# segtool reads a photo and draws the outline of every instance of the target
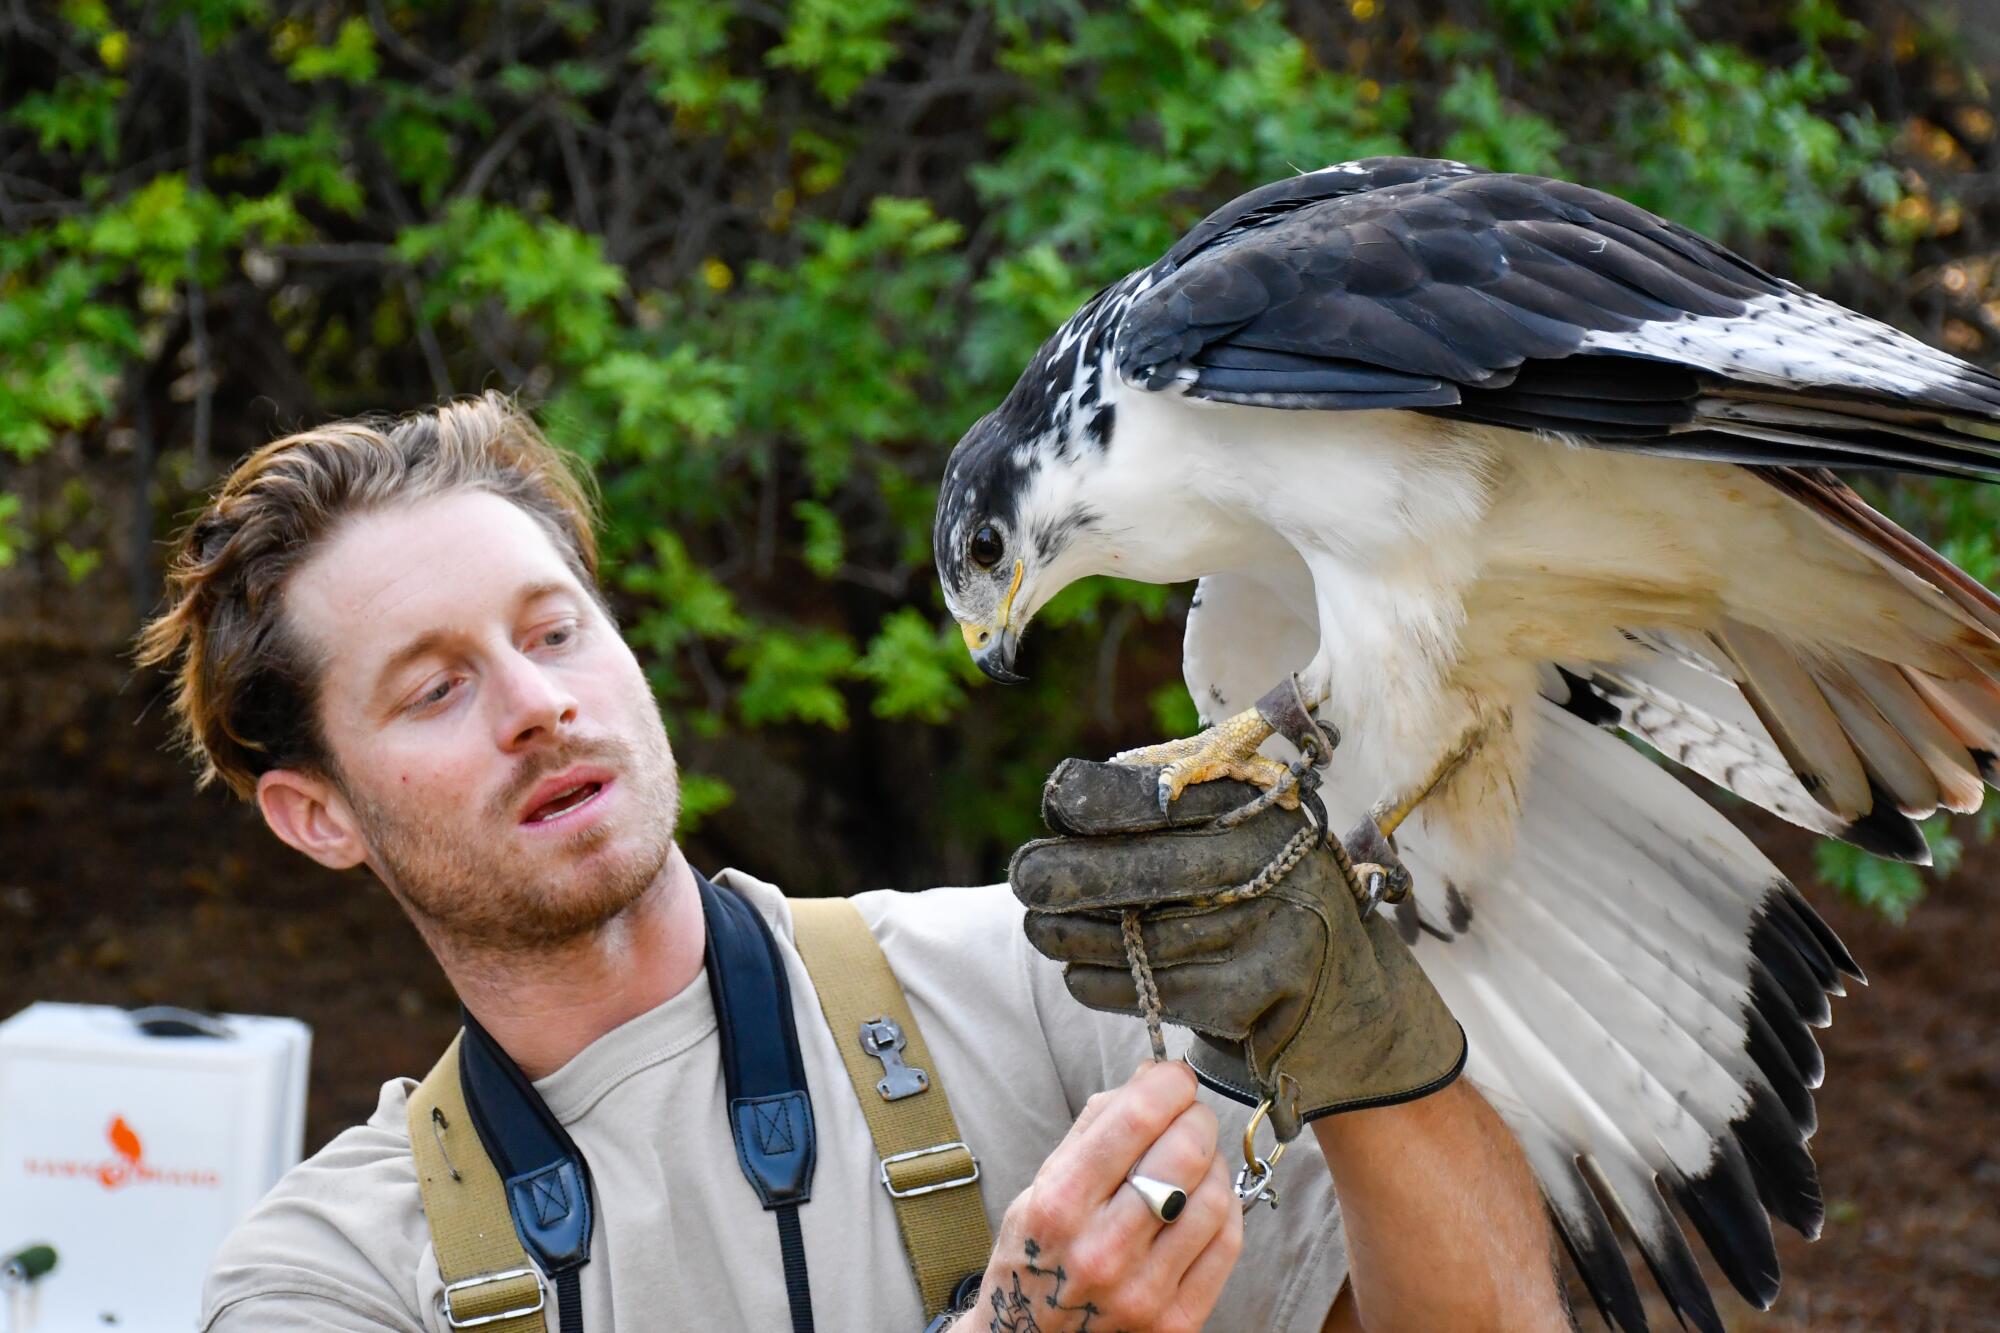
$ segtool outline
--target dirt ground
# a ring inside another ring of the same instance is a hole
[[[327,874],[274,842],[249,811],[218,795],[196,796],[180,761],[160,751],[165,729],[110,660],[41,650],[9,653],[0,681],[0,1016],[37,998],[114,1003],[167,1002],[224,1010],[297,1015],[314,1027],[308,1149],[370,1112],[383,1079],[423,1073],[455,1029],[452,992],[387,898],[365,877]],[[1901,929],[1810,886],[1810,841],[1778,826],[1758,833],[1849,945],[1872,981],[1835,1006],[1815,1148],[1830,1218],[1817,1245],[1781,1232],[1784,1287],[1775,1311],[1761,1316],[1735,1302],[1726,1307],[1733,1330],[2000,1330],[2000,973],[2000,845],[1976,850]],[[690,853],[711,869],[731,850],[695,844]],[[1674,1326],[1662,1305],[1657,1327]]]

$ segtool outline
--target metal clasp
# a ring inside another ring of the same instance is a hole
[[[887,1102],[924,1092],[929,1086],[928,1074],[922,1069],[907,1065],[900,1054],[906,1044],[906,1038],[899,1024],[886,1016],[862,1022],[860,1029],[860,1041],[864,1052],[882,1062],[886,1075],[875,1084],[878,1091]]]
[[[891,1198],[903,1199],[969,1185],[978,1181],[981,1175],[979,1160],[963,1141],[952,1141],[896,1154],[880,1159],[879,1179]],[[894,1164],[955,1151],[963,1151],[972,1164],[969,1174],[946,1180],[899,1190],[892,1181],[890,1167]]]
[[[1272,1104],[1268,1097],[1260,1102],[1245,1128],[1242,1147],[1245,1164],[1236,1174],[1234,1188],[1243,1210],[1246,1214],[1260,1202],[1268,1203],[1275,1211],[1279,1203],[1278,1193],[1270,1182],[1289,1144],[1278,1142],[1268,1160],[1257,1154],[1254,1140],[1257,1127],[1267,1116]]]
[[[446,1285],[440,1297],[441,1311],[447,1325],[454,1329],[472,1328],[538,1313],[546,1307],[547,1289],[540,1272],[532,1266],[477,1275]],[[536,1285],[533,1305],[524,1305],[489,1314],[461,1319],[454,1313],[453,1294],[482,1286],[517,1280],[531,1277]]]

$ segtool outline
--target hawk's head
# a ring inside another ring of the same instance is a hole
[[[1019,681],[1012,667],[1021,635],[1033,614],[1070,583],[1095,570],[1078,538],[1094,529],[1098,515],[1081,497],[1084,466],[1058,436],[1008,408],[1021,406],[1011,395],[1008,405],[977,422],[954,448],[941,486],[934,530],[934,555],[947,604],[978,667],[996,681]]]

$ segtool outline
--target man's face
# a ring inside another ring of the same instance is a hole
[[[287,615],[307,645],[321,653],[321,723],[338,772],[329,808],[335,821],[350,816],[371,865],[427,927],[485,952],[534,949],[576,938],[616,917],[655,881],[669,856],[679,794],[672,756],[650,689],[629,649],[537,522],[513,504],[485,491],[461,491],[354,518],[292,578],[287,586]]]

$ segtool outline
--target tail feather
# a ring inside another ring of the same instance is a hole
[[[1939,804],[1960,814],[1976,811],[1983,802],[1984,782],[1971,755],[1942,719],[1920,697],[1900,669],[1876,659],[1856,656],[1841,663],[1850,678],[1889,726],[1918,755],[1938,788]]]
[[[1809,672],[1788,645],[1769,632],[1738,622],[1729,622],[1714,636],[1728,658],[1740,668],[1742,693],[1811,796],[1840,819],[1851,822],[1872,808],[1867,775],[1839,720]]]
[[[1937,780],[1920,756],[1885,719],[1839,661],[1822,660],[1810,672],[1860,760],[1867,777],[1891,794],[1898,809],[1914,818],[1924,818],[1936,810],[1942,798]]]

